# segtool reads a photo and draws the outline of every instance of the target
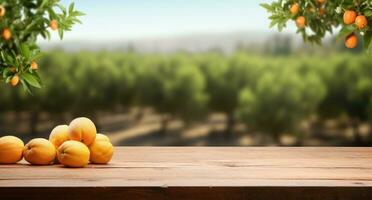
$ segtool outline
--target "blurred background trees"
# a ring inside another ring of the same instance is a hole
[[[350,130],[351,138],[335,145],[368,145],[370,134],[368,130],[367,138],[361,126],[369,122],[371,118],[372,102],[372,63],[366,55],[334,52],[314,54],[310,56],[304,56],[300,53],[280,56],[247,52],[241,49],[229,54],[214,51],[196,54],[181,52],[167,54],[139,53],[132,51],[101,51],[93,52],[85,51],[74,53],[57,50],[51,51],[40,61],[41,73],[45,87],[31,95],[5,85],[1,85],[0,102],[0,134],[14,133],[29,135],[47,134],[51,127],[57,124],[66,123],[74,116],[90,116],[96,120],[100,130],[116,132],[124,128],[120,124],[133,124],[137,120],[142,120],[142,125],[151,124],[153,120],[142,116],[153,116],[158,125],[157,132],[173,134],[176,129],[169,125],[176,121],[182,122],[185,131],[203,128],[209,124],[219,124],[223,127],[220,131],[224,139],[233,140],[237,137],[243,137],[252,135],[267,136],[276,144],[282,144],[282,135],[291,135],[295,140],[295,144],[301,145],[306,133],[326,134],[329,120],[338,121],[338,131]],[[136,109],[136,116],[127,121],[128,117],[118,117],[122,115],[131,116]],[[216,121],[210,119],[217,115],[224,117]],[[308,123],[306,131],[301,124]],[[174,144],[185,145],[189,143],[178,142]],[[183,137],[187,137],[182,135],[177,137],[181,142]],[[209,128],[207,132],[216,131]],[[143,118],[138,118],[138,112]]]

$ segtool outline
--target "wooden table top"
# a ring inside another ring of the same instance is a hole
[[[306,147],[302,148],[292,147],[285,148],[279,147],[116,147],[113,159],[109,165],[90,165],[85,168],[65,168],[59,165],[43,166],[32,166],[23,161],[19,164],[13,165],[0,165],[0,187],[54,187],[87,186],[103,187],[112,186],[154,186],[158,187],[179,186],[294,186],[372,186],[372,148],[318,148]]]
[[[89,165],[85,168],[65,168],[60,165],[42,166],[32,166],[23,161],[14,165],[0,165],[0,192],[11,188],[17,192],[17,188],[68,188],[82,187],[103,188],[188,188],[247,188],[251,187],[266,188],[355,188],[361,187],[372,193],[369,188],[372,184],[372,148],[296,147],[116,147],[113,159],[108,165]]]

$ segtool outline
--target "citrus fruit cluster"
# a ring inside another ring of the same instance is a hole
[[[31,87],[41,88],[41,80],[37,71],[38,67],[35,61],[41,57],[40,48],[36,42],[38,38],[50,39],[51,35],[50,30],[56,31],[62,40],[65,31],[70,31],[73,25],[80,22],[78,18],[84,14],[76,10],[73,3],[67,8],[60,4],[60,0],[47,1],[45,0],[32,1],[14,0],[2,0],[0,3],[0,80],[13,86],[22,85],[26,91],[31,92]]]
[[[85,167],[88,163],[103,164],[108,163],[112,158],[114,149],[108,137],[102,134],[97,133],[95,125],[90,119],[83,117],[74,119],[69,125],[60,125],[54,128],[50,133],[49,140],[42,138],[37,138],[30,140],[25,146],[22,140],[14,136],[5,136],[0,138],[0,163],[5,164],[13,164],[18,162],[23,158],[32,165],[48,165],[56,163],[59,163],[67,167]]]
[[[8,70],[14,74],[5,82],[9,82],[10,85],[13,86],[13,87],[18,85],[20,80],[20,78],[17,68],[14,66],[10,67]],[[4,41],[8,41],[12,38],[12,34],[10,29],[6,27],[2,29],[2,38]],[[38,69],[38,65],[36,61],[35,60],[31,60],[30,62],[29,60],[29,71],[34,71]],[[58,29],[58,22],[55,20],[51,20],[49,27],[52,29],[50,30],[57,31]],[[0,5],[0,17],[3,17],[4,13],[5,15],[5,10],[4,6]],[[23,47],[26,48],[28,47]]]
[[[361,14],[363,13],[358,14],[356,11],[352,10],[346,10],[344,13],[343,17],[343,21],[345,25],[354,25],[358,30],[362,30],[366,29],[367,25],[368,25],[368,21],[365,15]],[[358,39],[355,33],[356,32],[353,32],[346,36],[345,41],[345,46],[348,48],[354,48],[356,47],[358,43]],[[364,32],[360,32],[363,33],[364,35]]]
[[[358,44],[358,35],[363,38],[363,43],[366,50],[372,49],[371,41],[372,39],[372,26],[370,22],[372,21],[372,2],[365,0],[348,0],[338,1],[316,0],[277,0],[270,4],[260,4],[272,15],[268,18],[272,21],[270,27],[277,26],[280,31],[285,28],[288,21],[290,20],[294,20],[297,27],[297,33],[301,34],[305,42],[309,42],[321,44],[321,41],[327,33],[333,33],[335,28],[341,27],[337,38],[344,39],[345,46],[348,48],[355,48]]]

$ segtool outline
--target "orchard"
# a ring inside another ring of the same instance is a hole
[[[29,92],[31,87],[41,88],[41,81],[38,72],[38,66],[37,62],[41,55],[40,50],[36,42],[39,37],[46,39],[50,39],[52,31],[58,32],[60,39],[62,39],[65,31],[70,31],[72,27],[75,23],[80,23],[78,17],[83,15],[83,13],[75,10],[73,2],[67,9],[60,2],[60,0],[0,0],[0,32],[1,38],[0,49],[0,80],[12,86],[22,85],[25,90]]]
[[[314,0],[278,0],[268,4],[260,4],[272,15],[268,18],[271,20],[270,28],[276,26],[281,32],[286,26],[288,21],[294,21],[297,27],[297,33],[301,34],[304,41],[312,43],[321,44],[322,39],[329,33],[332,34],[335,30],[339,30],[338,38],[343,39],[346,47],[351,49],[356,47],[359,43],[358,38],[363,38],[364,50],[370,51],[372,47],[371,43],[372,35],[372,1],[366,0],[344,0],[340,1]]]

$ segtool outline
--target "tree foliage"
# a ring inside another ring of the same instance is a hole
[[[209,113],[222,112],[239,122],[245,123],[249,128],[276,136],[285,133],[297,133],[299,123],[312,115],[317,115],[323,118],[335,118],[345,115],[360,122],[372,120],[372,67],[372,62],[368,56],[348,53],[331,53],[324,55],[263,56],[241,52],[237,52],[227,55],[216,53],[207,53],[195,55],[183,53],[177,53],[164,55],[156,54],[141,54],[134,52],[80,52],[68,53],[61,51],[52,51],[42,58],[39,63],[44,69],[39,72],[44,81],[44,88],[29,95],[20,88],[15,89],[0,84],[0,113],[11,111],[20,112],[44,112],[58,115],[68,113],[75,115],[93,115],[99,111],[110,112],[118,108],[141,107],[151,107],[160,114],[177,117],[186,121],[197,120],[205,116]]]
[[[321,102],[325,95],[326,89],[319,75],[312,72],[301,73],[297,72],[295,67],[291,65],[283,65],[284,69],[272,69],[268,72],[263,74],[257,81],[256,85],[248,86],[240,92],[239,101],[240,105],[237,114],[246,124],[252,128],[272,134],[275,138],[279,138],[280,134],[287,133],[296,133],[299,124],[310,115],[315,112],[317,105]]]
[[[207,96],[205,93],[205,80],[199,68],[182,55],[177,55],[170,58],[159,57],[145,64],[143,69],[139,76],[137,89],[140,105],[150,106],[160,113],[171,114],[171,115],[180,117],[188,121],[192,119],[196,119],[203,115],[207,101]]]
[[[372,3],[368,0],[344,0],[340,1],[322,0],[276,0],[271,3],[260,4],[271,14],[269,18],[271,21],[270,27],[277,27],[280,32],[286,27],[288,21],[293,20],[297,26],[297,33],[301,34],[304,41],[307,42],[320,44],[322,40],[328,32],[332,34],[335,30],[340,30],[338,34],[338,38],[346,39],[352,34],[359,34],[363,39],[365,49],[369,51],[372,47],[371,43],[372,35]],[[352,17],[350,22],[345,21],[345,16],[347,11],[353,11],[358,16],[364,16],[367,22],[366,26],[360,26],[359,21],[355,19],[356,16]]]
[[[37,71],[37,61],[41,55],[40,50],[36,42],[39,36],[45,39],[50,39],[51,35],[50,30],[58,31],[59,36],[62,40],[65,31],[70,31],[74,23],[80,23],[78,17],[84,14],[75,10],[73,2],[67,9],[60,2],[60,0],[2,0],[0,3],[0,28],[1,32],[0,55],[0,81],[4,81],[15,86],[20,82],[26,91],[30,91],[31,87],[41,88],[41,80]]]

